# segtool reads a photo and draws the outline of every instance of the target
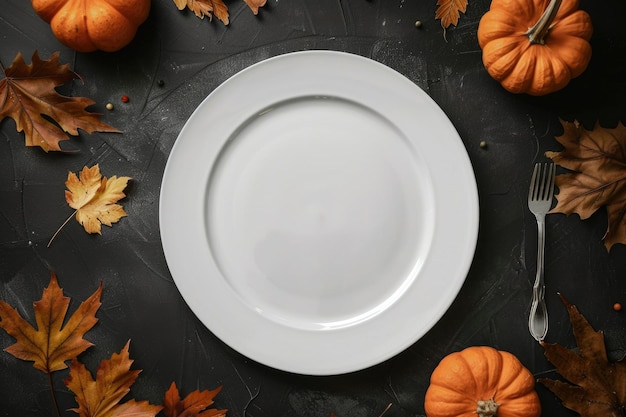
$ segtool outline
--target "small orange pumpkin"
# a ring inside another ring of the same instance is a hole
[[[138,28],[147,18],[149,13],[151,0],[31,0],[33,8],[41,18],[50,24],[53,34],[65,45],[79,52],[88,52],[99,50],[110,52],[116,51],[127,45],[134,37]]]
[[[513,354],[485,346],[474,346],[445,356],[432,373],[430,383],[426,393],[424,406],[427,417],[540,417],[541,408],[538,396],[535,390],[535,380],[533,376]]]
[[[579,0],[492,0],[490,9],[480,20],[477,36],[482,52],[484,66],[492,77],[500,82],[505,89],[514,93],[527,93],[531,95],[544,95],[561,89],[586,69],[591,58],[592,51],[589,43],[593,30],[590,15],[584,11],[578,9]]]

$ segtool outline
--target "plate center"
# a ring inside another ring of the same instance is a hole
[[[206,229],[213,256],[224,278],[243,302],[274,321],[293,327],[319,330],[343,327],[364,321],[391,306],[411,283],[426,253],[431,238],[434,210],[426,196],[432,195],[428,174],[413,151],[407,138],[382,116],[361,105],[341,99],[322,97],[302,97],[278,104],[249,119],[229,139],[222,150],[211,174],[206,199]]]

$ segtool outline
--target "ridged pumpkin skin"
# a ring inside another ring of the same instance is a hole
[[[535,378],[514,355],[485,346],[475,346],[451,354],[443,358],[431,375],[430,385],[426,392],[424,405],[427,417],[486,417],[490,416],[505,417],[539,417],[541,413],[540,401],[535,390]],[[497,414],[486,413],[482,414],[477,411],[479,401],[490,401],[498,403]]]
[[[563,0],[541,43],[531,43],[528,34],[529,29],[537,23],[549,4],[551,0],[492,0],[490,10],[481,17],[478,29],[478,41],[482,50],[484,66],[492,77],[500,82],[505,89],[514,93],[526,93],[532,95],[544,95],[561,89],[567,85],[571,79],[580,75],[587,68],[592,52],[589,42],[593,31],[591,19],[587,12],[578,9],[579,0]]]
[[[111,52],[119,50],[128,44],[134,37],[139,26],[147,19],[150,9],[150,0],[32,0],[32,5],[37,14],[44,20],[50,24],[53,34],[65,45],[79,52],[91,52],[97,50]]]

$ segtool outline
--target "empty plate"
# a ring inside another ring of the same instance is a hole
[[[460,137],[444,113],[426,93],[401,74],[375,61],[352,54],[329,51],[303,51],[274,57],[251,66],[225,81],[201,103],[184,126],[172,150],[164,174],[160,202],[160,226],[165,256],[175,283],[191,309],[218,338],[247,357],[274,368],[301,374],[324,375],[347,373],[375,365],[399,353],[422,337],[449,308],[465,279],[474,253],[478,229],[478,199],[473,170]]]

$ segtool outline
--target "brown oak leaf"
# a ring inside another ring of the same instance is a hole
[[[461,13],[465,13],[468,5],[468,0],[437,0],[437,7],[435,18],[441,20],[441,25],[445,30],[451,25],[457,26]]]
[[[131,178],[124,176],[120,177],[114,176],[108,178],[101,175],[98,163],[90,168],[84,167],[78,175],[70,171],[65,184],[67,188],[65,195],[67,204],[75,210],[55,233],[49,241],[48,246],[60,231],[72,217],[76,215],[76,220],[82,225],[87,232],[101,234],[101,224],[111,226],[127,215],[124,209],[117,202],[126,196],[123,191]]]
[[[599,331],[595,331],[576,307],[560,295],[562,301],[567,309],[578,351],[570,350],[556,344],[542,343],[546,358],[555,366],[558,373],[569,382],[540,377],[539,381],[561,399],[564,406],[578,413],[582,417],[622,417],[626,406],[626,363],[621,361],[610,363],[607,356],[603,333]]]
[[[224,417],[228,411],[224,409],[207,408],[214,403],[213,398],[222,390],[221,386],[211,391],[207,390],[201,391],[196,390],[188,394],[185,398],[181,400],[180,395],[175,383],[172,382],[164,397],[163,404],[166,417]]]
[[[22,318],[16,310],[5,302],[0,301],[0,327],[16,339],[16,343],[4,350],[20,359],[34,362],[34,367],[48,374],[55,371],[67,368],[65,361],[71,360],[90,347],[92,343],[82,338],[84,334],[94,326],[97,321],[95,314],[101,304],[100,299],[102,291],[102,284],[88,299],[83,302],[64,325],[64,321],[70,304],[70,298],[64,296],[54,273],[52,273],[49,285],[43,292],[42,299],[33,303],[37,328]]]
[[[608,226],[603,239],[607,251],[616,243],[626,244],[626,127],[620,123],[614,128],[603,128],[598,124],[591,130],[587,130],[579,123],[562,121],[564,133],[555,139],[565,147],[561,152],[545,152],[554,162],[571,172],[556,176],[556,184],[559,190],[556,196],[558,202],[550,213],[578,214],[583,221],[602,207],[606,208],[608,215]]]
[[[213,15],[225,25],[229,25],[229,12],[227,7],[223,0],[173,0],[178,9],[181,10],[187,8],[195,13],[196,17],[203,18],[207,15],[211,21]],[[266,4],[266,0],[244,0],[245,2],[255,15],[258,14],[258,9]]]
[[[45,151],[62,151],[58,142],[70,139],[68,135],[78,136],[78,128],[90,134],[96,131],[107,132],[121,132],[99,120],[100,114],[88,112],[84,109],[95,103],[92,99],[80,97],[69,97],[58,94],[55,88],[74,79],[80,79],[79,75],[69,69],[69,64],[59,65],[59,52],[53,53],[49,60],[42,60],[36,50],[32,57],[32,63],[27,65],[24,60],[22,54],[18,53],[12,64],[5,69],[0,63],[0,69],[4,74],[4,78],[0,79],[0,120],[10,116],[15,122],[18,133],[24,131],[26,146],[39,146]]]
[[[103,360],[97,368],[95,380],[84,364],[76,359],[71,362],[69,376],[64,381],[65,385],[75,394],[75,398],[78,404],[78,408],[71,409],[82,417],[119,417],[123,416],[144,417],[154,417],[163,407],[152,405],[147,401],[137,401],[132,399],[120,405],[120,401],[130,392],[130,388],[141,371],[129,369],[134,361],[129,358],[129,343],[128,341],[120,353],[114,353],[110,359]]]

